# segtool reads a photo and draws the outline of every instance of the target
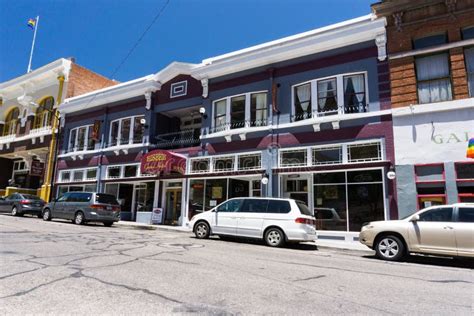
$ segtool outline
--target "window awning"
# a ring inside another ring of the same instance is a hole
[[[172,172],[176,172],[181,174],[185,174],[186,168],[186,157],[180,154],[165,150],[154,150],[142,156],[140,168],[142,174],[154,174],[158,175],[162,173],[168,174]]]

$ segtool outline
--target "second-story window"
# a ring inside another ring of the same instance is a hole
[[[9,111],[7,115],[5,121],[5,123],[3,129],[3,136],[11,135],[15,135],[16,133],[18,120],[19,118],[19,108],[15,108]]]
[[[440,53],[416,57],[415,61],[418,96],[420,104],[445,101],[452,99],[451,83],[450,78],[449,53]],[[413,46],[415,50],[421,49],[425,49],[438,46],[447,43],[447,34],[442,33],[415,39],[413,41]]]
[[[354,75],[344,76],[344,113],[354,113],[365,112],[366,99],[365,84],[365,79],[363,74],[358,74]]]
[[[298,86],[295,87],[295,113],[297,120],[306,118],[311,117],[312,110],[311,107],[311,87],[310,83],[309,83]]]
[[[239,96],[231,98],[231,123],[230,128],[234,129],[235,128],[240,128],[245,127],[245,107],[246,99],[244,94],[243,96]]]
[[[332,78],[325,80],[321,80],[317,82],[318,100],[318,112],[328,114],[333,113],[337,113],[338,109],[337,92],[337,82],[336,78]]]
[[[93,125],[86,125],[88,126],[83,126],[71,129],[69,138],[69,142],[68,151],[71,152],[76,151],[93,150],[95,146],[95,142],[92,138],[92,133]]]
[[[34,123],[33,128],[36,129],[49,126],[52,126],[53,114],[54,98],[52,97],[47,97],[40,102],[39,106],[36,111]]]
[[[222,131],[228,129],[235,129],[249,127],[266,126],[268,113],[267,106],[267,92],[254,92],[225,98],[214,102],[213,107],[213,126],[215,132]]]
[[[434,55],[416,58],[416,73],[418,90],[419,104],[444,101],[452,99],[450,76],[449,59],[447,53],[443,53]]]
[[[313,117],[318,117],[337,114],[362,113],[368,110],[366,75],[365,73],[356,73],[352,74],[346,74],[336,75],[332,77],[312,80],[306,83],[297,85],[293,87],[293,101],[294,105],[293,112],[292,121],[298,121]]]
[[[465,50],[465,59],[466,67],[468,78],[469,93],[470,97],[474,97],[474,47]]]
[[[138,144],[143,142],[144,130],[144,126],[141,121],[144,121],[144,116],[133,116],[135,117],[130,117],[118,119],[111,122],[109,141],[110,146],[123,145],[134,144]]]

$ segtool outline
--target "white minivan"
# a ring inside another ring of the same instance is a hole
[[[312,213],[309,209],[303,202],[290,199],[268,198],[250,198],[233,198],[224,202],[212,209],[194,216],[191,220],[189,224],[198,239],[208,238],[210,235],[227,236],[233,236],[262,239],[270,246],[275,247],[281,246],[286,242],[316,241],[317,237],[315,226],[315,219]]]

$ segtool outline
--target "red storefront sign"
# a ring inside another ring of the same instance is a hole
[[[176,172],[181,174],[185,174],[186,166],[186,157],[179,154],[164,150],[154,150],[144,155],[141,160],[141,173],[151,174],[155,174]]]

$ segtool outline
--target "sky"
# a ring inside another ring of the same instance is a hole
[[[33,70],[59,58],[75,57],[77,63],[105,76],[122,82],[157,72],[173,61],[199,63],[204,59],[324,26],[371,13],[370,6],[375,0],[0,0],[0,83],[26,73],[33,35],[33,31],[27,25],[28,19],[40,16],[32,65]],[[170,1],[140,42],[138,40],[167,2]]]

